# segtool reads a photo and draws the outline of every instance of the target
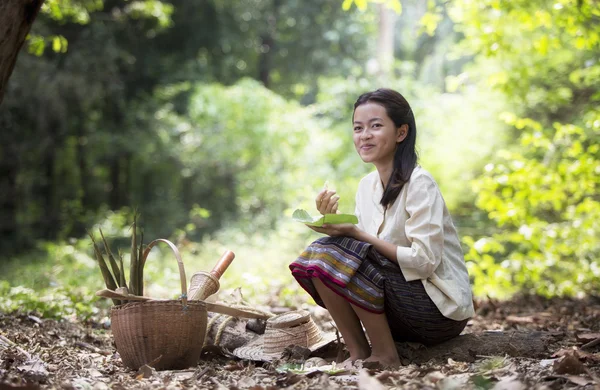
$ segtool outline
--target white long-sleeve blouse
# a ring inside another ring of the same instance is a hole
[[[437,184],[429,172],[417,165],[409,180],[403,187],[395,202],[386,211],[380,203],[383,192],[383,186],[377,171],[370,173],[360,181],[356,197],[356,214],[359,220],[358,227],[362,230],[383,240],[397,245],[397,262],[404,276],[407,281],[421,280],[428,295],[444,316],[456,320],[463,320],[474,315],[472,296],[469,278],[457,232]]]

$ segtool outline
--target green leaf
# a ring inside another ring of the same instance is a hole
[[[328,214],[320,216],[315,217],[311,216],[308,212],[302,209],[296,209],[293,214],[292,217],[295,221],[303,223],[309,226],[321,227],[324,224],[336,224],[349,223],[356,224],[358,223],[358,219],[355,215],[351,214]]]
[[[321,372],[325,373],[329,375],[335,375],[344,374],[348,372],[348,370],[341,367],[337,367],[335,363],[328,365],[317,367],[304,368],[304,364],[286,363],[282,365],[277,367],[276,371],[280,373],[284,373],[289,372],[300,375],[311,374],[315,372]]]

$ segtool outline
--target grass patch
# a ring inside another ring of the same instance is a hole
[[[222,278],[219,298],[226,300],[239,289],[247,302],[253,305],[284,306],[298,307],[313,302],[291,275],[288,266],[308,244],[320,236],[301,224],[290,221],[282,224],[277,231],[249,234],[235,228],[226,228],[201,242],[190,242],[182,238],[176,242],[185,264],[187,283],[195,271],[210,271],[226,248],[235,252],[236,258]],[[0,261],[0,310],[7,312],[17,311],[34,312],[45,317],[59,318],[73,316],[85,320],[97,315],[106,315],[111,300],[99,299],[93,294],[104,287],[102,275],[93,254],[92,241],[88,238],[62,243],[41,243],[36,250],[24,255]],[[144,273],[145,295],[160,298],[176,298],[180,293],[178,269],[175,258],[169,248],[160,246],[153,249],[149,254]],[[123,229],[113,229],[113,234],[123,233]],[[125,263],[129,266],[129,255],[124,255]]]

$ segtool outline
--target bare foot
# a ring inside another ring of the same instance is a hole
[[[368,364],[367,365],[370,363],[375,363],[379,364],[382,368],[385,367],[398,367],[402,364],[401,363],[398,356],[397,355],[393,356],[380,356],[372,355],[363,362]]]
[[[339,365],[338,366],[348,369],[354,368],[354,364],[355,362],[360,360],[364,360],[369,357],[369,352],[364,352],[366,353],[361,353],[356,356],[351,356],[342,362],[337,364]]]
[[[354,359],[353,361],[350,357],[342,362],[335,365],[345,369],[352,369],[353,367]]]

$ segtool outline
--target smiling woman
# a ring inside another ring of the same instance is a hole
[[[356,196],[356,212],[358,224],[325,224],[321,227],[309,226],[312,230],[329,235],[312,243],[290,267],[293,275],[318,304],[328,309],[343,337],[350,355],[349,362],[361,359],[392,365],[400,363],[394,341],[412,341],[433,344],[445,341],[460,334],[469,318],[474,314],[469,278],[455,227],[435,180],[426,170],[417,165],[415,120],[410,106],[401,94],[387,88],[360,95],[354,106],[353,121],[353,142],[363,162],[374,164],[376,170],[361,180]],[[337,199],[333,191],[323,190],[317,196],[316,202],[319,213],[326,214],[336,210]]]

